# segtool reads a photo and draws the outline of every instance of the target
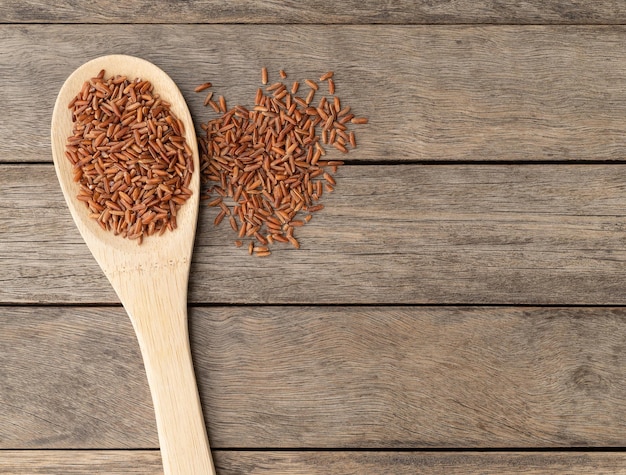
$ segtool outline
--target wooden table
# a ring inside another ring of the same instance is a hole
[[[276,246],[270,258],[253,258],[234,246],[231,228],[212,225],[216,210],[202,207],[190,282],[190,325],[193,354],[209,434],[219,474],[309,474],[626,473],[626,92],[626,6],[620,2],[540,0],[522,2],[458,1],[253,2],[135,0],[86,2],[80,10],[71,1],[5,0],[0,5],[0,439],[0,474],[161,473],[152,405],[137,343],[125,312],[79,236],[65,205],[51,163],[49,128],[54,99],[65,78],[83,62],[103,54],[127,53],[155,62],[180,85],[198,125],[215,116],[192,89],[207,80],[233,104],[251,104],[264,65],[276,79],[279,68],[298,80],[334,70],[339,97],[371,122],[357,130],[358,147],[337,174],[337,191],[322,198],[326,208],[298,233],[302,249]]]

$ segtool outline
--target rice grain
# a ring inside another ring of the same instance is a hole
[[[201,92],[211,87],[213,85],[209,82],[206,82],[196,87],[194,91],[197,93],[197,92]]]

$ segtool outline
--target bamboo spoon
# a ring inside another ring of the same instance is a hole
[[[193,369],[188,335],[187,314],[187,286],[199,205],[199,158],[193,123],[184,98],[175,84],[163,70],[144,60],[125,55],[111,55],[95,59],[85,64],[72,73],[59,92],[53,113],[51,133],[54,164],[65,199],[75,222],[85,242],[112,285],[129,315],[136,333],[142,354],[153,401],[164,470],[165,475],[208,475],[215,474]],[[194,171],[190,187],[193,194],[177,213],[178,229],[149,237],[141,245],[101,229],[95,220],[88,216],[88,208],[76,199],[78,184],[73,181],[72,165],[64,155],[66,141],[72,131],[71,111],[67,108],[70,101],[79,91],[85,81],[97,75],[103,68],[108,75],[118,74],[151,81],[156,92],[171,104],[171,111],[184,122],[186,139],[193,152]]]

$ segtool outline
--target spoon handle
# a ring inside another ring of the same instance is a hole
[[[165,475],[214,475],[215,471],[212,460],[193,368],[188,335],[186,299],[183,303],[173,300],[157,298],[156,305],[146,311],[150,315],[137,315],[144,310],[136,309],[131,316],[139,342],[154,405],[163,466]]]

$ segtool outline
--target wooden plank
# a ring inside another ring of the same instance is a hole
[[[617,475],[626,473],[626,456],[622,453],[592,452],[549,452],[527,453],[506,452],[502,453],[446,452],[326,452],[254,452],[216,452],[216,458],[221,475],[246,475],[252,473],[260,475],[280,474],[301,475],[343,475],[378,474],[413,475],[417,473],[424,475],[465,475],[469,474],[494,475],[511,475],[515,474],[536,475],[579,474],[583,475],[612,474]]]
[[[193,94],[193,87],[210,79],[216,94],[225,96],[230,104],[252,104],[262,66],[268,66],[273,81],[281,67],[294,79],[315,78],[330,69],[335,71],[337,88],[343,104],[350,104],[356,114],[370,117],[370,123],[357,129],[358,148],[345,158],[363,161],[538,161],[623,160],[626,143],[626,27],[404,26],[371,26],[181,25],[45,25],[0,26],[0,107],[11,120],[0,122],[0,162],[38,162],[50,160],[48,125],[56,96],[66,76],[88,59],[114,51],[142,56],[166,70],[183,90],[197,125],[215,115],[202,105],[204,94]]]
[[[95,474],[110,475],[140,474],[145,475],[163,475],[159,450],[136,450],[132,451],[116,450],[99,451],[95,450],[47,450],[43,451],[33,450],[22,451],[0,450],[0,474],[23,475],[91,475]]]
[[[623,452],[543,452],[531,453],[509,452],[496,453],[482,452],[390,452],[266,451],[217,451],[213,453],[219,475],[278,475],[282,474],[299,475],[356,475],[366,473],[393,473],[397,475],[434,474],[466,475],[470,473],[493,475],[523,474],[528,475],[550,475],[572,473],[583,475],[595,475],[602,473],[617,475],[626,473],[626,457]],[[120,474],[139,473],[143,475],[157,475],[162,473],[158,451],[42,451],[31,450],[27,451],[0,451],[0,474],[23,475],[65,475]]]
[[[77,448],[158,447],[158,442],[153,407],[138,345],[128,317],[121,309],[59,308],[38,308],[2,307],[0,311],[1,330],[0,347],[3,362],[0,368],[0,417],[3,426],[0,430],[0,448]]]
[[[5,0],[0,6],[0,17],[2,22],[26,23],[109,23],[114,22],[129,23],[217,23],[324,24],[342,23],[347,24],[375,23],[441,24],[469,23],[522,24],[618,24],[626,22],[626,8],[622,3],[609,0],[600,0],[592,2],[572,2],[564,0],[529,0],[522,2],[505,2],[457,0],[444,2],[402,0],[387,4],[374,0],[345,0],[339,3],[328,1],[295,1],[273,2],[269,0],[261,0],[243,5],[215,0],[189,0],[184,3],[148,0],[127,0],[123,6],[115,2],[96,1],[77,5],[68,0],[50,3],[43,0]]]
[[[626,399],[626,308],[412,307],[372,307],[228,306],[190,309],[190,329],[193,355],[210,440],[214,448],[460,448],[624,447]],[[157,443],[148,391],[131,325],[121,308],[55,307],[4,307],[0,313],[0,361],[0,448],[155,448]]]
[[[299,251],[287,245],[276,245],[270,258],[254,258],[232,244],[236,238],[229,225],[213,226],[216,209],[202,206],[190,281],[190,300],[199,303],[413,304],[436,303],[461,304],[626,304],[622,283],[626,278],[624,231],[626,227],[626,168],[622,165],[519,165],[350,166],[338,170],[336,192],[322,197],[326,207],[309,224],[296,231],[303,247]],[[117,303],[117,298],[79,236],[64,203],[51,165],[7,165],[0,167],[0,257],[2,264],[0,303]]]

